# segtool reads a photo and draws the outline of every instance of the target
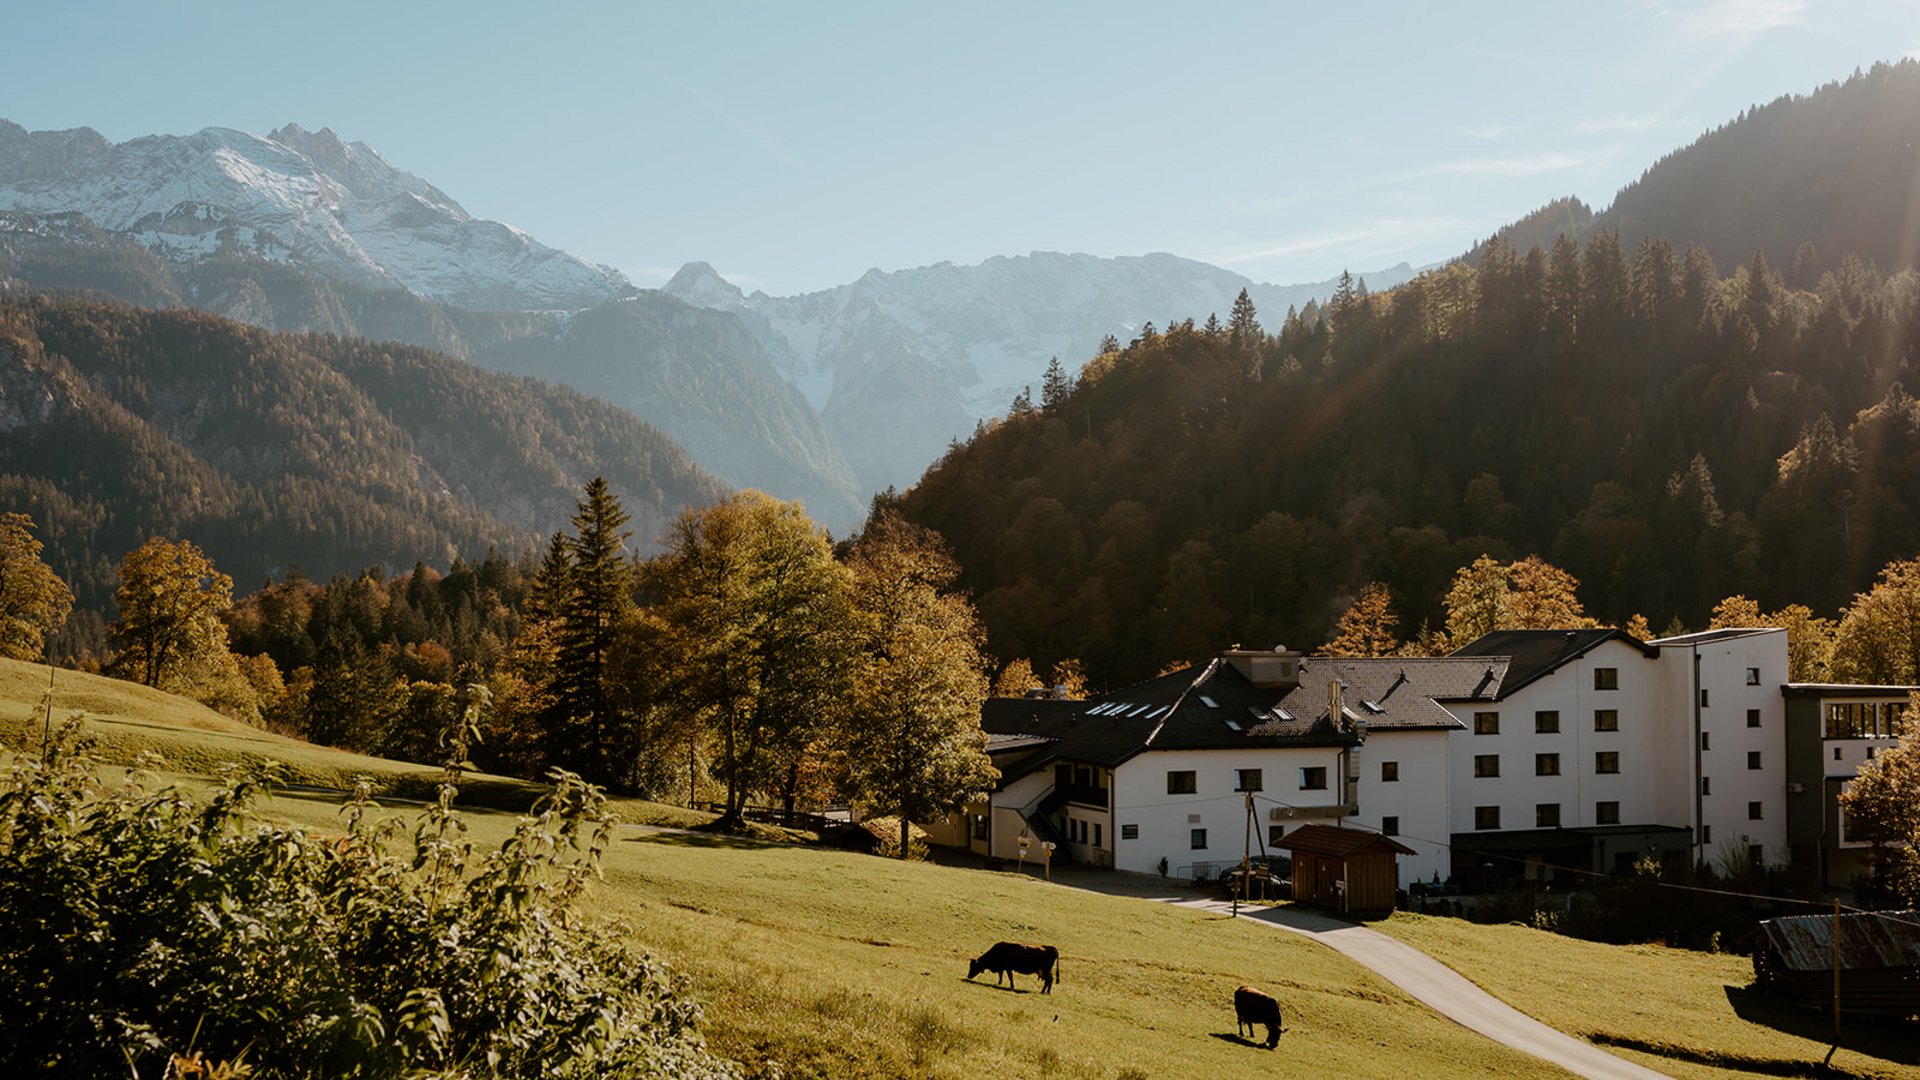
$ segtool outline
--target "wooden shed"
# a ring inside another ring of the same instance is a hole
[[[1838,959],[1840,1004],[1843,1014],[1876,1015],[1902,1018],[1920,1016],[1920,912],[1906,911],[1783,917],[1760,922],[1761,940],[1753,959],[1757,982],[1793,996],[1805,1005],[1829,1011],[1833,1003],[1835,963]]]
[[[1342,912],[1390,911],[1395,907],[1397,886],[1397,855],[1415,855],[1415,851],[1380,833],[1315,824],[1305,824],[1286,834],[1276,845],[1293,853],[1293,893],[1295,900]]]

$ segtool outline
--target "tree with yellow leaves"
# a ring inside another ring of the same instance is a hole
[[[73,605],[73,593],[52,568],[41,559],[42,544],[33,534],[33,519],[22,513],[0,513],[0,657],[22,660],[37,660],[43,653],[46,634],[63,624]]]
[[[1390,590],[1384,583],[1375,581],[1364,586],[1355,600],[1338,619],[1333,638],[1320,649],[1321,655],[1347,657],[1376,657],[1394,655],[1401,647],[1396,635],[1400,620],[1392,607]]]
[[[1904,906],[1920,905],[1920,740],[1915,739],[1916,710],[1920,710],[1920,695],[1916,695],[1901,713],[1896,734],[1902,737],[1899,745],[1886,748],[1863,765],[1839,797],[1839,805],[1848,818],[1849,836],[1862,836],[1874,844],[1876,882],[1893,894],[1894,903]]]
[[[1505,629],[1562,629],[1594,627],[1596,622],[1587,616],[1576,594],[1580,582],[1570,574],[1534,554],[1507,565],[1485,554],[1457,572],[1446,598],[1448,640],[1457,649],[1490,632]]]
[[[1838,625],[1833,652],[1832,677],[1841,681],[1886,684],[1912,684],[1920,674],[1920,559],[1891,562],[1883,570],[1870,592],[1857,595]]]

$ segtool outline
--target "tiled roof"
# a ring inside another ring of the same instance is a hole
[[[1292,687],[1256,687],[1229,663],[1216,660],[1202,667],[1185,669],[1084,701],[1000,698],[989,699],[982,708],[982,727],[992,736],[1042,736],[1056,741],[1049,747],[1052,757],[1113,767],[1148,749],[1171,750],[1349,745],[1356,740],[1350,729],[1329,723],[1323,707],[1318,715],[1284,720],[1273,710]]]
[[[1300,685],[1284,697],[1279,706],[1297,719],[1326,719],[1330,708],[1329,682],[1342,682],[1342,707],[1348,718],[1363,721],[1370,730],[1452,729],[1464,725],[1443,703],[1495,700],[1508,674],[1508,661],[1504,656],[1465,657],[1457,656],[1436,658],[1306,658],[1301,665]]]
[[[1640,651],[1650,659],[1658,656],[1657,649],[1617,629],[1583,629],[1579,630],[1501,630],[1486,634],[1453,653],[1452,657],[1508,657],[1509,665],[1499,696],[1504,698],[1564,665],[1578,659],[1607,641],[1618,640]]]
[[[1295,852],[1337,857],[1345,857],[1364,852],[1385,851],[1408,855],[1417,854],[1414,850],[1387,836],[1374,832],[1308,823],[1289,832],[1273,845]]]

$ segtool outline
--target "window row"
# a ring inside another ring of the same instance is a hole
[[[1197,772],[1193,770],[1169,770],[1166,775],[1166,790],[1168,794],[1197,794]],[[1298,768],[1298,790],[1326,790],[1328,782],[1328,768],[1323,765]],[[1236,769],[1233,790],[1237,792],[1258,792],[1264,790],[1263,769]]]
[[[1559,828],[1561,824],[1561,803],[1535,804],[1534,828]],[[1494,805],[1474,807],[1474,829],[1479,830],[1497,830],[1501,828],[1501,806]],[[1619,801],[1600,801],[1595,804],[1595,823],[1601,825],[1614,825],[1620,823]],[[1392,820],[1397,831],[1398,819],[1383,819],[1383,832],[1385,831],[1384,820]]]
[[[1097,848],[1103,846],[1103,824],[1098,822],[1089,823],[1086,819],[1065,818],[1067,839],[1072,842],[1087,844]],[[1126,838],[1137,838],[1137,826],[1126,826],[1123,830],[1133,830]]]
[[[1474,713],[1473,732],[1477,735],[1495,735],[1500,733],[1500,713],[1493,711],[1483,711]],[[1534,731],[1538,734],[1556,734],[1561,732],[1560,715],[1557,710],[1539,710],[1534,715]],[[1593,731],[1610,732],[1619,731],[1619,717],[1617,709],[1595,709],[1593,715]]]
[[[1500,754],[1474,755],[1473,762],[1473,774],[1475,778],[1496,778],[1500,776]],[[1539,753],[1534,755],[1535,776],[1561,776],[1561,755],[1557,753]],[[1594,773],[1599,774],[1616,774],[1620,772],[1619,751],[1600,751],[1595,753]]]

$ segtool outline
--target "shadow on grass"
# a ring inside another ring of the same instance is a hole
[[[1249,1048],[1267,1050],[1274,1048],[1263,1041],[1249,1039],[1237,1033],[1212,1032],[1211,1037],[1225,1042]]]
[[[1739,987],[1727,986],[1725,992],[1729,1004],[1741,1019],[1814,1042],[1831,1045],[1833,1041],[1833,1027],[1830,1013],[1801,1006],[1782,996],[1756,986]],[[1875,1017],[1848,1019],[1843,1010],[1840,1045],[1842,1049],[1908,1066],[1920,1065],[1920,1024]],[[1848,1075],[1835,1069],[1831,1075]],[[1804,1068],[1803,1063],[1793,1063],[1796,1068]],[[1796,1071],[1778,1075],[1800,1075]]]
[[[998,982],[990,984],[970,978],[963,977],[960,981],[976,986],[1003,992],[1008,992],[1025,995],[1035,993],[1032,989],[1022,989],[1010,984],[1002,984]]]
[[[664,829],[639,833],[625,837],[623,842],[657,844],[682,847],[710,849],[736,849],[747,850],[790,849],[800,846],[792,842],[766,840],[753,837],[695,828],[691,829]]]

